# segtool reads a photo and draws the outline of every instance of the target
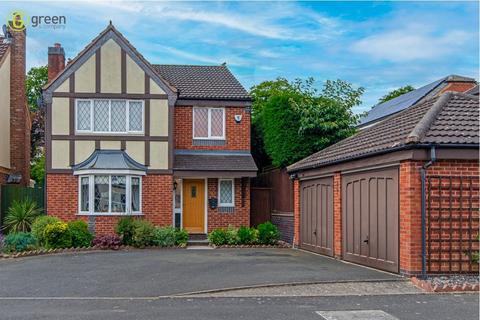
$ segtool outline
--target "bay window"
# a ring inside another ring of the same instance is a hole
[[[76,99],[76,131],[80,133],[143,133],[144,129],[144,103],[140,100],[96,99]]]
[[[219,179],[218,186],[218,203],[219,207],[234,207],[234,180],[232,179]]]
[[[100,174],[102,175],[84,175],[79,177],[79,212],[82,214],[110,214],[114,215],[129,214],[141,214],[141,177],[137,176],[111,174],[113,175]]]
[[[193,139],[216,139],[221,140],[225,139],[225,108],[216,108],[194,107],[193,110]]]

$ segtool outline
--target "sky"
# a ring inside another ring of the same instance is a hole
[[[47,64],[47,47],[58,41],[65,48],[66,58],[72,58],[106,27],[110,20],[151,63],[174,64],[217,65],[225,62],[247,90],[255,84],[280,77],[290,79],[313,77],[319,89],[326,80],[342,79],[365,89],[361,105],[353,110],[357,113],[369,110],[385,93],[405,85],[422,86],[450,74],[479,78],[479,5],[477,1],[421,2],[402,1],[380,2],[295,2],[291,1],[275,2],[250,1],[246,2],[156,2],[112,1],[12,2],[0,0],[0,17],[6,22],[12,11],[19,10],[30,18],[37,16],[66,16],[66,24],[57,30],[49,27],[27,25],[27,68]]]

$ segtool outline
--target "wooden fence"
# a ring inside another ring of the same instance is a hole
[[[270,217],[271,209],[271,188],[251,187],[251,215],[250,222],[251,226],[257,226],[257,225],[270,220],[271,216]]]
[[[20,201],[27,199],[30,199],[36,203],[38,207],[44,210],[44,186],[34,187],[27,187],[15,185],[2,185],[0,189],[0,228],[2,225],[3,219],[7,213],[8,209],[12,204],[15,200]]]

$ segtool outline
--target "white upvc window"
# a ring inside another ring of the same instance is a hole
[[[141,192],[141,177],[139,176],[116,174],[100,174],[96,175],[83,175],[79,176],[79,197],[78,201],[79,205],[78,209],[80,214],[103,215],[122,215],[141,214],[142,193]]]
[[[201,139],[224,140],[225,138],[225,108],[217,108],[197,107],[193,107],[193,139]]]
[[[218,182],[218,203],[219,207],[234,207],[235,200],[234,179],[219,179]]]
[[[144,132],[144,100],[101,99],[77,99],[75,111],[75,124],[77,133],[128,134],[126,133],[141,134]]]

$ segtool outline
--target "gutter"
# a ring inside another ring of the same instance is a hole
[[[421,219],[422,241],[422,265],[421,278],[424,279],[426,278],[426,219],[426,173],[428,168],[436,161],[436,157],[435,146],[431,146],[431,153],[430,160],[424,164],[420,170],[421,176],[421,187],[422,191],[421,198]]]

